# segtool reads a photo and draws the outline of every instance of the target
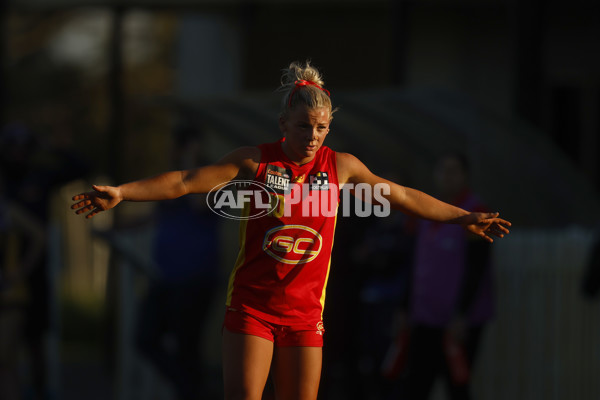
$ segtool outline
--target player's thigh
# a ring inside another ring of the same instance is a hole
[[[256,336],[230,332],[225,328],[223,331],[223,368],[225,400],[260,400],[269,373],[273,352],[273,343],[266,339]]]
[[[277,347],[274,352],[272,373],[277,400],[315,400],[317,397],[321,374],[322,358],[322,347]]]

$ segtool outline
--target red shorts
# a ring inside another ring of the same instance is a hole
[[[237,310],[231,308],[227,308],[223,326],[230,332],[257,336],[272,341],[276,347],[322,347],[324,329],[321,321],[316,326],[306,325],[293,325],[295,326],[273,324],[245,312]]]

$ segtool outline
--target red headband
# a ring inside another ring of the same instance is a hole
[[[291,101],[294,94],[298,89],[298,88],[306,86],[314,86],[326,93],[330,98],[330,92],[326,89],[323,88],[317,84],[311,81],[303,80],[298,80],[296,81],[295,82],[295,86],[290,95],[288,101],[288,107],[291,107]]]

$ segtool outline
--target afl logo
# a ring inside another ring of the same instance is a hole
[[[263,250],[272,257],[281,262],[287,264],[302,264],[307,263],[315,259],[320,252],[323,242],[322,237],[315,229],[301,225],[284,225],[269,230],[265,235],[263,243]]]
[[[271,195],[269,188],[264,184],[256,181],[236,180],[220,184],[211,189],[206,199],[208,207],[216,214],[229,219],[242,220],[246,220],[258,218],[269,215],[279,204],[279,200],[277,196]]]

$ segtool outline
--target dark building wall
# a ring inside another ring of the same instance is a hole
[[[338,90],[388,86],[393,80],[392,62],[393,44],[391,8],[378,3],[374,6],[350,6],[346,8],[324,8],[317,6],[313,8],[269,7],[256,6],[251,12],[246,27],[246,35],[243,39],[245,47],[245,63],[244,88],[252,90],[270,88],[276,88],[279,83],[278,71],[288,65],[290,61],[302,61],[309,59],[325,73],[325,79],[328,87]]]

